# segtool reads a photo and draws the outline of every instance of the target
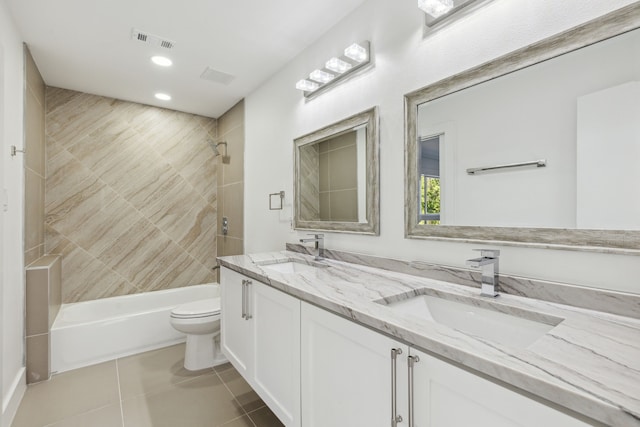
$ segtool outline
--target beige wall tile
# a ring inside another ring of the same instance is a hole
[[[44,254],[44,251],[45,245],[39,245],[36,247],[25,251],[25,256],[24,260],[25,266],[27,266],[32,263],[34,262]]]
[[[32,91],[37,98],[38,103],[44,108],[45,102],[45,85],[44,81],[36,64],[28,48],[25,48],[25,57],[26,75],[28,88]]]
[[[220,186],[217,189],[217,193],[219,197],[217,199],[217,232],[222,234],[222,224],[223,216],[227,216],[224,214],[225,210],[225,205],[224,201],[223,192],[224,187]]]
[[[244,100],[242,100],[233,107],[218,118],[218,138],[224,138],[227,133],[233,129],[237,127],[244,127],[245,120],[244,113]]]
[[[323,192],[326,191],[330,191],[330,180],[329,157],[328,152],[324,152],[319,155],[319,191]]]
[[[358,221],[357,202],[357,190],[347,190],[343,191],[335,191],[330,193],[330,198],[331,214],[332,220],[339,221],[345,221],[356,222]]]
[[[357,140],[357,131],[351,131],[333,138],[327,141],[330,150],[334,150],[347,147],[356,144]]]
[[[45,148],[44,144],[45,134],[45,128],[44,107],[37,99],[33,92],[28,88],[26,92],[25,105],[25,166],[44,178],[45,172]]]
[[[44,243],[44,179],[39,176],[34,172],[27,168],[25,171],[25,250],[30,250]]]
[[[49,328],[51,328],[59,311],[62,301],[62,266],[61,257],[57,256],[55,261],[51,266],[49,273],[50,274],[49,283]]]
[[[40,335],[26,337],[26,376],[28,384],[36,383],[42,381],[48,380],[50,376],[50,335],[48,333]]]
[[[223,170],[223,175],[224,179],[223,184],[226,185],[238,182],[243,181],[244,171],[244,127],[236,127],[224,136],[223,138],[227,143],[227,152],[230,159],[228,164],[219,163]],[[223,156],[219,156],[220,161]]]
[[[323,193],[319,193],[319,214],[320,220],[327,221],[332,220],[331,211],[330,192],[325,192]]]
[[[216,280],[209,268],[215,263],[218,194],[216,158],[206,140],[217,137],[218,122],[214,119],[55,88],[46,88],[47,173],[46,188],[46,249],[63,254],[62,301],[71,302],[162,289],[186,286],[201,281]]]
[[[243,239],[240,239],[226,236],[226,237],[222,238],[224,247],[223,252],[224,256],[240,255],[244,254]]]
[[[27,269],[26,276],[26,287],[25,291],[26,309],[26,335],[28,336],[49,333],[49,269],[41,268],[36,269]]]
[[[356,146],[352,145],[344,148],[328,152],[329,158],[330,191],[332,191],[357,188],[357,169]]]
[[[244,185],[241,181],[240,183],[230,185],[223,187],[224,211],[221,215],[229,218],[229,230],[228,234],[230,237],[243,238],[244,234],[243,200]]]

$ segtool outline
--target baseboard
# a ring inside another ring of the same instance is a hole
[[[1,423],[0,424],[1,427],[9,427],[13,421],[26,390],[26,369],[23,367],[17,374],[7,394],[3,400]]]

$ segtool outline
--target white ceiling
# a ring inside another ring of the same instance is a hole
[[[18,28],[29,47],[47,85],[64,88],[214,117],[218,117],[253,90],[365,0],[153,0],[4,0],[7,4]],[[151,46],[131,39],[132,27],[176,42],[172,50]],[[199,79],[206,66],[236,76],[229,85]],[[175,64],[167,69],[156,66],[150,62],[150,56],[165,53]],[[166,103],[153,98],[155,92],[166,92],[174,98]]]

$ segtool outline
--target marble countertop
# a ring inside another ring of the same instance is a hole
[[[370,327],[421,349],[459,364],[611,426],[640,426],[640,320],[538,300],[504,294],[491,302],[479,297],[479,290],[471,287],[333,260],[322,260],[327,267],[311,272],[284,274],[265,269],[264,265],[292,259],[311,264],[314,258],[295,252],[283,251],[248,255],[220,257],[220,264],[296,297]],[[506,313],[526,313],[530,317],[544,319],[555,318],[562,321],[545,335],[526,348],[511,347],[482,339],[442,325],[393,310],[384,303],[419,294],[425,288],[449,294],[449,298],[464,300],[479,306],[488,305]]]

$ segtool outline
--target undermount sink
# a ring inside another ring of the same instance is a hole
[[[560,323],[563,319],[535,313],[530,313],[523,310],[516,310],[517,314],[510,314],[445,298],[440,295],[418,295],[402,300],[389,303],[388,306],[395,311],[407,314],[425,320],[429,320],[486,340],[512,347],[525,348],[532,344]],[[540,319],[533,320],[522,316],[536,316]],[[482,302],[483,305],[491,306],[491,302]],[[469,298],[470,302],[476,300]]]
[[[271,262],[267,262],[259,264],[265,270],[277,272],[283,274],[295,274],[311,272],[317,272],[321,268],[326,268],[326,265],[313,264],[309,264],[299,260],[291,259],[279,261]]]

